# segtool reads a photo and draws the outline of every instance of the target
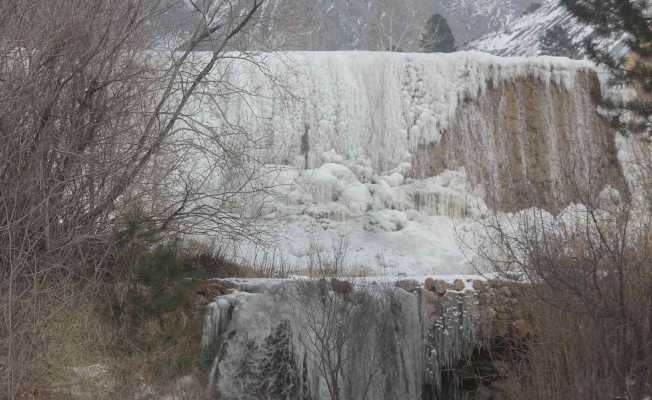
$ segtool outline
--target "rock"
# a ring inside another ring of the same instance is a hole
[[[419,288],[419,284],[417,281],[413,280],[401,280],[396,282],[396,286],[406,291],[411,292],[418,289]]]
[[[503,361],[499,361],[497,360],[493,362],[494,369],[495,367],[496,372],[500,378],[507,378],[511,373],[510,365],[507,362]]]
[[[204,306],[210,303],[211,302],[208,298],[201,294],[197,294],[194,299],[195,306],[199,307]]]
[[[523,319],[519,319],[511,323],[510,329],[510,333],[515,337],[523,339],[529,337],[531,330],[529,325],[527,321]]]
[[[434,279],[429,277],[429,278],[426,279],[424,283],[424,289],[428,291],[434,291],[435,284],[435,280]]]
[[[426,304],[435,304],[437,300],[437,296],[433,291],[427,290],[426,291],[424,287],[424,290],[422,290],[423,299]]]
[[[502,286],[501,288],[500,286],[499,292],[502,296],[507,297],[512,297],[512,293],[511,289],[507,286]]]
[[[435,280],[434,282],[434,286],[433,291],[439,295],[440,296],[444,296],[446,293],[448,289],[448,284],[446,281],[442,280]]]
[[[456,279],[453,283],[453,289],[457,291],[463,291],[465,288],[465,282],[461,279]]]
[[[331,287],[334,292],[340,294],[348,294],[352,292],[353,290],[353,286],[351,282],[339,280],[335,278],[332,278],[330,284],[331,282]]]
[[[210,299],[230,293],[234,291],[240,290],[240,286],[238,284],[224,280],[214,279],[209,281],[205,286],[198,291],[198,293]]]
[[[506,337],[508,334],[510,330],[510,325],[507,321],[503,319],[497,318],[495,321],[495,332],[496,336],[501,337]]]

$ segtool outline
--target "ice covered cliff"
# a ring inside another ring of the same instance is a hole
[[[324,399],[359,400],[370,399],[405,400],[466,399],[484,392],[486,398],[491,398],[494,383],[500,379],[496,365],[510,358],[510,346],[518,346],[529,338],[530,327],[523,320],[525,313],[518,301],[519,287],[472,276],[460,277],[455,280],[428,279],[424,281],[369,278],[346,281],[297,279],[291,280],[234,279],[212,282],[224,294],[209,305],[202,338],[203,355],[202,364],[209,374],[209,393],[221,399],[319,400]]]
[[[209,307],[203,338],[205,367],[210,370],[209,392],[223,399],[383,399],[462,399],[462,377],[454,372],[478,349],[489,343],[494,335],[509,335],[510,328],[503,331],[494,323],[490,308],[496,293],[490,287],[482,295],[470,290],[450,291],[445,295],[439,295],[413,282],[403,289],[386,282],[357,282],[354,289],[338,290],[337,285],[347,286],[343,282],[309,281],[276,281],[253,293],[237,292],[220,298]]]
[[[244,62],[236,57],[212,78],[220,87],[219,101],[202,102],[197,119],[202,125],[249,132],[263,145],[258,157],[278,169],[279,196],[272,206],[279,221],[275,227],[281,259],[292,264],[308,264],[316,252],[343,248],[338,242],[344,236],[350,264],[407,273],[458,272],[466,268],[454,237],[455,222],[469,216],[482,216],[487,206],[506,212],[538,205],[553,211],[579,199],[575,183],[591,180],[597,189],[607,184],[622,189],[623,180],[612,133],[607,122],[596,111],[601,89],[591,64],[552,57],[526,58],[502,58],[471,51],[451,54],[428,54],[353,52],[293,52],[259,56],[263,64]],[[251,259],[253,249],[243,251]]]

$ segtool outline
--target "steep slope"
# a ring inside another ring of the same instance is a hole
[[[448,19],[452,26],[457,41],[460,45],[474,39],[476,39],[488,33],[502,29],[508,26],[522,15],[529,5],[536,2],[531,0],[510,0],[506,1],[496,0],[440,0],[434,4],[434,8]]]
[[[478,50],[501,56],[536,56],[542,54],[541,39],[545,33],[556,26],[560,26],[569,32],[569,36],[578,44],[591,33],[591,29],[579,23],[563,6],[559,5],[557,0],[548,0],[542,6],[532,13],[525,15],[509,24],[502,29],[467,44],[465,48],[471,50]]]
[[[582,43],[585,39],[590,38],[593,32],[592,28],[578,21],[564,6],[560,5],[558,0],[545,0],[537,10],[513,21],[501,29],[469,43],[463,47],[467,50],[477,50],[500,56],[526,56],[553,55],[550,49],[546,49],[542,44],[545,35],[555,29],[562,29],[577,53],[578,57],[582,57],[584,50]],[[606,42],[615,58],[621,57],[626,53],[626,48],[620,39],[619,35],[615,35]]]

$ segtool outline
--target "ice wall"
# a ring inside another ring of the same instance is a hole
[[[594,112],[600,95],[594,71],[590,63],[550,57],[528,58],[500,58],[476,52],[445,54],[426,54],[359,52],[292,52],[261,56],[264,65],[235,60],[213,78],[248,90],[242,92],[225,90],[218,104],[202,104],[202,116],[206,125],[224,125],[226,121],[256,135],[264,144],[264,157],[269,163],[290,165],[299,168],[317,168],[323,163],[322,155],[332,150],[347,160],[369,160],[373,172],[380,174],[406,163],[412,166],[411,174],[418,177],[433,176],[447,169],[467,168],[474,185],[481,187],[496,207],[508,209],[533,205],[519,193],[541,194],[550,190],[544,205],[568,202],[573,197],[567,184],[563,184],[560,169],[577,168],[579,177],[592,168],[595,160],[608,160],[597,167],[606,169],[601,175],[617,180],[622,175],[615,159],[613,141],[606,122]],[[569,160],[562,167],[560,160]]]
[[[366,399],[411,400],[444,398],[456,400],[461,394],[442,383],[442,372],[453,368],[481,342],[481,334],[478,329],[480,312],[474,292],[456,292],[443,296],[418,288],[409,291],[382,283],[358,285],[351,291],[346,282],[306,281],[287,281],[272,285],[261,293],[226,296],[230,301],[220,298],[208,311],[205,332],[212,332],[204,342],[204,348],[212,360],[209,391],[221,399],[331,399],[354,400]],[[232,303],[229,320],[224,321],[224,307]]]

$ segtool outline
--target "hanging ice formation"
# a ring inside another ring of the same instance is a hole
[[[268,399],[288,400],[292,399],[402,399],[409,400],[458,398],[457,386],[442,381],[442,374],[467,358],[475,348],[482,345],[486,332],[481,332],[481,308],[473,291],[455,292],[442,296],[417,288],[411,291],[380,284],[357,285],[353,291],[346,283],[319,281],[287,281],[274,284],[258,293],[230,295],[219,299],[209,307],[204,328],[204,351],[210,365],[210,392],[222,399],[258,399],[264,392]]]
[[[288,52],[261,56],[264,65],[236,60],[217,73],[220,102],[202,102],[198,119],[208,126],[238,127],[260,139],[267,163],[293,166],[299,169],[320,168],[329,153],[361,165],[367,160],[368,178],[396,170],[415,178],[433,177],[447,170],[464,168],[473,186],[482,188],[485,200],[495,207],[509,210],[532,206],[559,207],[576,200],[572,184],[596,169],[601,171],[599,179],[618,185],[623,181],[609,124],[596,113],[600,95],[600,86],[593,66],[587,62],[550,57],[524,58],[501,58],[477,52],[441,54],[380,53],[373,52]],[[438,212],[465,213],[445,207]]]

